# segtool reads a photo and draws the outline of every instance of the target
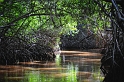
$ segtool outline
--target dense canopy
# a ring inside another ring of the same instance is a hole
[[[0,53],[3,54],[0,58],[4,63],[7,60],[12,60],[10,59],[14,58],[19,61],[22,60],[24,61],[23,55],[26,59],[32,60],[36,58],[31,55],[37,54],[38,57],[40,53],[41,55],[40,49],[44,49],[49,50],[48,47],[55,50],[58,48],[58,44],[60,44],[60,39],[61,35],[72,35],[76,33],[78,33],[77,25],[81,24],[85,25],[81,28],[90,28],[93,32],[97,34],[101,32],[100,30],[102,30],[108,27],[109,27],[109,20],[105,14],[101,11],[102,9],[99,5],[94,2],[94,0],[0,0],[0,46]],[[101,1],[98,1],[104,4],[106,3],[102,1]],[[106,9],[108,7],[107,3],[106,5]],[[23,57],[20,59],[19,55]],[[43,60],[44,56],[40,59]],[[53,57],[54,59],[54,56],[50,56]],[[43,52],[46,53],[46,52],[47,51]],[[25,54],[29,53],[28,54],[28,55]]]

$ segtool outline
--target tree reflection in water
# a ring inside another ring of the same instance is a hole
[[[29,62],[20,62],[20,64],[19,65],[9,66],[0,66],[0,82],[102,82],[102,80],[103,78],[99,68],[100,66],[100,61],[101,55],[97,53],[84,52],[76,51],[62,51],[62,53],[57,55],[55,61],[51,62],[43,62],[39,61]]]

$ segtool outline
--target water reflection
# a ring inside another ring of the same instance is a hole
[[[0,65],[0,82],[101,82],[101,81],[103,78],[100,71],[99,67],[100,65],[100,61],[101,55],[97,53],[86,52],[76,51],[62,51],[61,54],[58,54],[57,52],[57,56],[55,60],[56,61],[48,62],[39,61],[29,62],[20,62],[19,65]]]

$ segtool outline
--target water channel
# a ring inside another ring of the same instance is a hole
[[[55,60],[56,61],[48,62],[44,61],[46,62],[41,61],[25,62],[21,62],[17,65],[0,65],[0,82],[102,82],[103,77],[101,72],[99,68],[100,68],[100,62],[101,54],[97,53],[90,52],[74,51],[61,51],[61,54],[56,52],[57,56]]]

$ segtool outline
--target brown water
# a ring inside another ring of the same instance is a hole
[[[39,61],[29,62],[20,62],[19,65],[0,65],[0,82],[102,82],[101,80],[103,79],[102,74],[99,68],[100,68],[100,62],[101,54],[97,53],[90,52],[72,51],[61,51],[61,54],[57,53],[56,52],[57,56],[55,60],[56,61],[48,62]]]

